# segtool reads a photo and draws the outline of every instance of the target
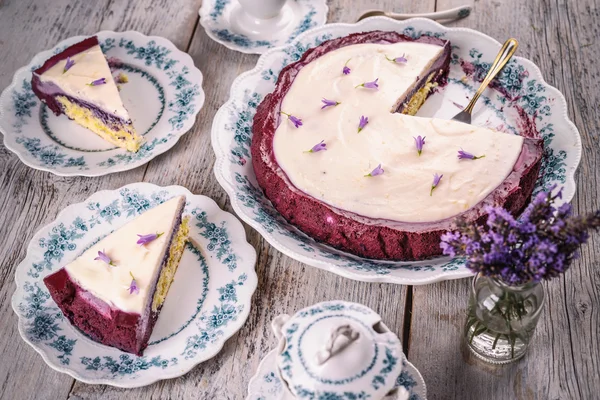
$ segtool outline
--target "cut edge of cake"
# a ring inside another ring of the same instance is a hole
[[[137,152],[145,140],[135,130],[133,123],[121,101],[121,105],[126,114],[126,118],[122,118],[99,106],[94,105],[89,99],[78,98],[68,94],[64,91],[54,82],[43,82],[41,76],[53,67],[60,63],[66,63],[68,59],[100,45],[97,36],[93,36],[72,45],[61,52],[46,60],[44,64],[32,72],[32,88],[37,97],[51,109],[55,115],[65,114],[69,118],[83,127],[93,132],[108,142],[132,152]],[[110,72],[103,77],[106,81],[105,85],[112,85],[118,96],[118,88]],[[111,71],[107,60],[103,56],[103,61],[106,65],[106,70]]]
[[[176,219],[156,277],[150,289],[151,294],[145,303],[142,314],[121,310],[107,303],[84,288],[74,279],[64,267],[44,278],[44,282],[49,291],[51,296],[71,324],[93,340],[99,343],[141,356],[148,343],[150,337],[172,283],[188,240],[189,230],[189,217],[182,214],[185,207],[185,196],[176,196],[179,202],[176,214]],[[120,229],[136,221],[135,219],[123,225]],[[136,219],[145,216],[141,214]]]

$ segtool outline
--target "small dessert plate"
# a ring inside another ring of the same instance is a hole
[[[328,11],[326,0],[204,0],[199,11],[200,22],[205,29],[208,36],[217,42],[232,50],[247,53],[261,54],[272,48],[289,43],[306,30],[325,24]]]
[[[272,349],[261,362],[256,373],[251,379],[249,383],[248,395],[246,400],[295,400],[283,389],[283,384],[278,374],[276,361],[277,355],[277,349]],[[426,386],[422,376],[415,366],[413,365],[404,358],[403,363],[402,372],[396,380],[396,386],[399,390],[395,398],[389,400],[426,400]]]
[[[16,269],[16,290],[12,299],[12,305],[19,319],[18,326],[22,338],[37,351],[51,368],[68,374],[84,383],[109,385],[128,388],[144,386],[157,381],[182,376],[198,364],[215,356],[227,340],[239,330],[248,317],[251,305],[251,297],[257,286],[257,277],[254,268],[257,253],[247,241],[243,226],[233,215],[221,210],[213,200],[205,196],[191,194],[187,189],[177,186],[161,187],[146,183],[135,183],[116,190],[97,192],[84,202],[69,206],[59,214],[55,221],[38,231],[28,246],[26,257]],[[73,260],[89,246],[136,216],[176,195],[186,195],[185,215],[190,215],[190,241],[183,255],[173,283],[153,331],[149,344],[142,358],[93,341],[71,325],[51,298],[42,279]]]
[[[129,82],[121,84],[121,97],[132,119],[135,129],[144,136],[145,142],[137,153],[128,152],[105,141],[92,132],[71,121],[64,115],[56,116],[34,94],[31,87],[32,71],[42,65],[45,60],[69,46],[82,40],[88,36],[72,37],[61,42],[52,49],[37,54],[28,65],[17,71],[12,82],[0,96],[0,130],[4,135],[4,145],[18,156],[28,166],[63,176],[98,176],[132,169],[144,164],[173,147],[180,137],[192,127],[205,99],[202,87],[203,75],[195,66],[190,56],[178,50],[174,44],[162,37],[149,37],[135,31],[121,32],[102,31],[96,34],[115,77],[124,72]]]

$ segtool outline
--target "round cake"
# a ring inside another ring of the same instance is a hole
[[[435,88],[445,84],[449,68],[451,46],[447,40],[426,36],[415,39],[393,32],[374,31],[354,34],[326,42],[306,52],[301,59],[281,71],[274,91],[259,104],[253,123],[252,160],[258,183],[278,211],[292,224],[318,241],[362,257],[391,260],[419,260],[441,255],[440,235],[452,228],[458,217],[476,223],[485,222],[486,206],[502,206],[512,213],[518,213],[527,205],[538,175],[543,149],[541,140],[509,134],[452,121],[413,116]]]

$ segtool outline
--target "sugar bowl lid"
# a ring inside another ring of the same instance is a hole
[[[273,327],[280,340],[280,345],[277,360],[279,371],[290,392],[298,398],[319,398],[326,393],[331,398],[357,398],[383,399],[394,387],[396,380],[402,369],[402,348],[398,337],[383,324],[379,315],[372,310],[360,304],[338,301],[330,301],[317,304],[301,310],[290,318],[275,319]]]

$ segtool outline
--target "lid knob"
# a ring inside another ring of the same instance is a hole
[[[347,348],[348,346],[359,338],[360,334],[348,324],[349,325],[342,325],[336,328],[332,331],[328,340],[322,350],[319,351],[316,355],[316,361],[317,365],[322,365],[335,355]],[[346,337],[346,341],[342,339]]]

